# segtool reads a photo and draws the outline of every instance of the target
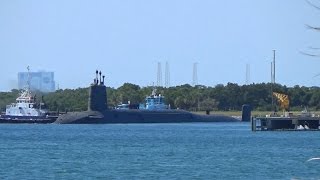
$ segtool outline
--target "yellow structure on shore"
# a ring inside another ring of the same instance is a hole
[[[274,92],[273,93],[273,94],[277,99],[279,103],[281,109],[284,110],[289,110],[289,96],[285,94]]]

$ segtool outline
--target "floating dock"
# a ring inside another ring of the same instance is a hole
[[[306,117],[300,116],[294,117],[296,116],[292,117],[252,117],[251,120],[251,130],[254,131],[275,131],[279,130],[290,131],[319,131],[320,117]]]

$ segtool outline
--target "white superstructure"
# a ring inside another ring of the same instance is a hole
[[[46,112],[46,111],[41,109],[42,102],[40,105],[39,109],[36,107],[35,96],[33,96],[30,90],[30,81],[28,80],[27,86],[21,91],[20,95],[16,100],[16,102],[6,106],[6,111],[5,115],[8,116],[45,116]],[[29,66],[28,68],[27,67],[29,73]]]

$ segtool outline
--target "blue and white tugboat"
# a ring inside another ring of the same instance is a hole
[[[16,102],[6,106],[6,110],[5,115],[1,115],[0,118],[0,123],[49,123],[54,122],[55,118],[50,117],[47,115],[47,111],[43,109],[40,108],[44,103],[40,103],[38,106],[35,100],[35,96],[33,96],[30,90],[30,79],[29,66],[28,69],[28,80],[27,85],[21,92],[19,96],[16,100]]]
[[[127,104],[122,103],[117,106],[116,109],[126,110],[127,109],[132,109],[149,110],[165,110],[170,109],[170,105],[166,105],[165,102],[165,98],[163,95],[159,94],[156,93],[156,89],[154,87],[151,94],[145,98],[145,104],[142,103],[138,104],[130,104],[130,102],[129,100]]]
[[[154,88],[151,95],[146,97],[146,109],[151,110],[161,110],[170,109],[170,105],[166,105],[165,102],[165,97],[160,94],[157,95],[156,93],[156,89]]]

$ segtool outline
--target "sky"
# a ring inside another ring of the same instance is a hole
[[[36,0],[0,0],[0,91],[8,91],[17,87],[17,80],[18,72],[25,72],[28,65],[32,71],[54,71],[56,84],[63,89],[67,88],[71,89],[89,86],[95,76],[95,70],[99,68],[106,77],[106,85],[116,88],[127,82],[143,86],[149,86],[157,82],[157,63],[162,62],[163,85],[165,78],[165,62],[169,62],[170,70],[170,85],[192,84],[193,75],[193,63],[198,62],[197,72],[198,84],[209,86],[213,86],[230,82],[242,85],[246,83],[246,65],[250,64],[250,83],[270,82],[270,64],[273,58],[273,50],[276,50],[276,82],[291,87],[295,85],[306,86],[320,86],[320,76],[315,77],[320,71],[320,58],[303,55],[301,52],[318,53],[314,48],[320,47],[320,32],[308,29],[306,25],[320,26],[320,11],[313,7],[304,0],[160,0],[56,0],[52,1]]]

